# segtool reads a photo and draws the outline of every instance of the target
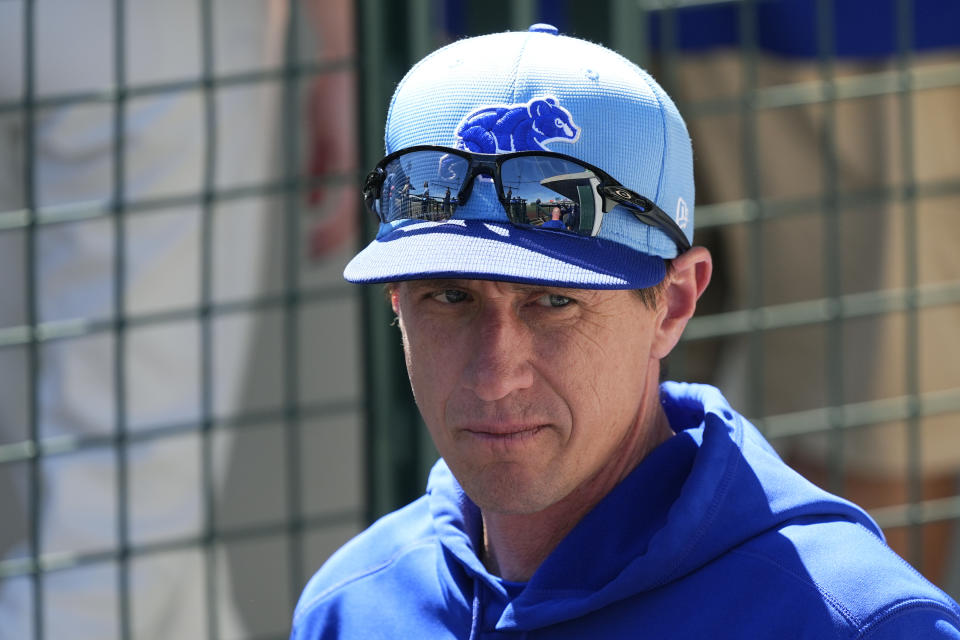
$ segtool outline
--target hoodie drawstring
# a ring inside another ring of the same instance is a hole
[[[480,623],[480,596],[481,588],[480,579],[475,576],[474,579],[474,589],[472,607],[472,619],[469,640],[477,640]]]

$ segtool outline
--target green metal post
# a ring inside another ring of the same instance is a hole
[[[132,629],[131,608],[129,514],[130,498],[129,494],[130,472],[128,457],[126,391],[126,350],[127,338],[125,317],[126,299],[126,253],[125,246],[126,224],[125,220],[126,178],[125,153],[126,149],[125,126],[127,99],[125,9],[125,0],[114,0],[114,76],[115,96],[113,136],[113,185],[112,208],[114,227],[114,314],[115,337],[114,370],[116,387],[116,448],[117,516],[118,582],[120,625],[120,633],[123,638],[131,637]]]
[[[757,107],[755,100],[758,82],[758,33],[756,0],[743,0],[739,8],[739,20],[741,43],[741,57],[744,76],[740,112],[742,128],[741,142],[744,166],[744,193],[747,200],[756,203],[757,216],[749,223],[750,253],[747,260],[750,266],[750,280],[748,284],[748,303],[751,309],[759,309],[763,303],[763,240],[764,223],[758,176],[759,165],[757,139]],[[764,415],[763,390],[764,381],[763,366],[763,331],[749,331],[748,341],[749,373],[749,388],[753,390],[749,397],[749,406],[745,408],[747,415],[760,416]]]
[[[899,0],[896,5],[897,42],[898,48],[897,66],[900,73],[900,90],[899,94],[901,154],[903,180],[905,283],[908,292],[907,301],[905,343],[906,363],[904,372],[909,411],[907,426],[907,453],[910,562],[919,568],[923,562],[922,526],[919,517],[919,505],[922,500],[922,469],[918,369],[919,329],[916,293],[918,282],[916,187],[914,155],[912,88],[911,81],[913,10],[911,0]]]
[[[214,53],[214,18],[212,0],[201,0],[199,17],[201,41],[205,149],[204,150],[201,201],[201,248],[200,301],[199,318],[200,322],[201,452],[203,507],[203,547],[205,566],[205,591],[207,618],[207,631],[210,638],[218,638],[217,591],[217,556],[215,552],[216,495],[213,474],[213,358],[212,288],[213,252],[213,212],[215,197],[216,163],[218,145]]]
[[[297,0],[288,0],[284,47],[282,101],[282,142],[281,159],[285,181],[283,196],[283,225],[285,240],[283,272],[283,377],[284,381],[283,402],[287,496],[289,591],[292,611],[304,583],[302,476],[300,460],[301,447],[299,314],[301,303],[299,268],[300,250],[300,199],[299,142],[301,117],[298,62],[299,58],[299,31],[301,3]]]
[[[33,616],[34,638],[42,640],[44,628],[44,579],[40,559],[42,551],[41,518],[41,506],[43,502],[42,469],[42,458],[40,450],[40,429],[39,346],[36,328],[39,322],[39,302],[37,298],[38,278],[37,262],[39,254],[37,232],[38,204],[35,164],[37,146],[36,137],[36,5],[35,0],[28,0],[24,5],[24,128],[26,133],[24,165],[24,205],[27,212],[27,224],[25,236],[26,310],[26,322],[29,333],[27,354],[28,377],[27,386],[28,398],[29,442],[32,446],[29,459],[29,528],[29,550],[32,573]]]
[[[833,313],[826,327],[824,379],[826,383],[828,417],[830,425],[827,467],[829,488],[836,493],[843,493],[843,454],[844,436],[840,406],[844,405],[843,304],[841,282],[842,273],[840,240],[841,230],[838,199],[838,184],[839,166],[836,135],[836,106],[833,62],[835,58],[833,3],[828,0],[817,0],[819,75],[824,88],[821,172],[824,186],[822,201],[823,222],[822,231],[825,264],[823,271],[825,294]]]
[[[383,287],[366,286],[362,302],[366,400],[367,450],[367,520],[371,521],[411,500],[422,488],[416,486],[414,471],[419,449],[420,428],[416,410],[412,402],[401,349],[399,333],[393,325],[393,315],[384,299]],[[361,0],[358,9],[360,31],[358,36],[361,64],[362,116],[360,130],[362,167],[372,166],[384,153],[382,135],[390,87],[396,79],[386,77],[384,59],[397,53],[386,49],[385,13],[387,8],[382,0]],[[364,243],[375,234],[377,224],[373,215],[365,212],[362,218]]]
[[[649,28],[648,11],[641,7],[641,3],[637,0],[611,0],[609,31],[611,35],[611,45],[613,49],[619,52],[642,68],[646,68],[649,64],[650,46],[648,35]]]
[[[537,20],[536,11],[537,2],[534,0],[512,0],[510,3],[510,25],[511,29],[519,31],[525,30]]]

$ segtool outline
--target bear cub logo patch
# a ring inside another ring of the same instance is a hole
[[[482,107],[467,115],[456,130],[456,147],[473,152],[490,154],[515,151],[548,150],[546,143],[559,141],[573,143],[579,138],[580,128],[575,124],[569,111],[560,105],[555,97],[551,96],[535,97],[525,104],[501,105]]]

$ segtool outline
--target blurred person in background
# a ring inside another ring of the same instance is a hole
[[[916,285],[929,287],[959,282],[955,248],[960,241],[957,186],[960,174],[960,88],[955,81],[937,89],[914,83],[908,96],[889,91],[900,68],[930,76],[960,69],[960,4],[942,0],[916,0],[907,4],[911,15],[900,16],[896,0],[855,0],[821,3],[812,0],[784,0],[756,4],[756,51],[745,52],[737,4],[681,9],[674,14],[679,56],[661,61],[683,103],[728,99],[755,88],[878,79],[891,76],[866,95],[756,111],[755,130],[743,112],[687,118],[696,145],[697,193],[702,204],[757,199],[774,204],[813,199],[818,203],[804,213],[725,227],[717,234],[730,309],[818,300],[831,296],[899,290],[907,286],[909,265],[907,207],[914,207]],[[827,324],[788,328],[725,340],[713,377],[734,405],[767,416],[902,397],[911,391],[907,317],[900,311],[842,319],[838,343],[829,336]],[[780,440],[776,445],[789,461],[814,481],[871,509],[910,501],[910,437],[904,420],[846,428],[838,437],[824,433]],[[952,338],[960,325],[960,304],[917,309],[916,392],[923,394],[960,388],[960,342]],[[918,424],[920,500],[955,496],[960,488],[960,416],[954,412],[920,417]],[[934,582],[945,586],[959,559],[950,556],[956,535],[951,519],[924,525],[919,569]],[[912,559],[906,528],[886,531],[892,548]],[[752,361],[752,342],[762,347],[762,360]],[[751,249],[760,244],[758,264]],[[838,466],[839,476],[831,476],[831,464]]]
[[[29,235],[24,227],[0,230],[0,329],[36,323],[80,327],[81,337],[41,342],[34,389],[25,348],[0,349],[0,446],[31,439],[30,389],[36,393],[38,436],[41,442],[115,436],[118,426],[134,436],[155,430],[160,437],[132,440],[125,445],[127,474],[120,479],[114,446],[89,446],[40,458],[40,486],[33,484],[25,464],[0,468],[6,494],[0,551],[13,560],[64,554],[110,556],[42,575],[42,604],[34,601],[30,575],[0,582],[0,639],[34,638],[34,611],[42,607],[43,637],[98,639],[120,637],[117,548],[122,524],[130,547],[181,542],[179,549],[130,556],[130,628],[134,638],[193,638],[206,636],[211,614],[221,637],[243,637],[243,625],[231,594],[228,567],[219,554],[218,575],[208,577],[198,537],[204,532],[205,461],[195,425],[203,419],[237,415],[254,329],[254,313],[240,311],[213,316],[210,388],[201,376],[202,329],[197,319],[204,259],[202,191],[270,183],[278,177],[280,80],[276,78],[218,86],[212,94],[216,131],[207,132],[205,94],[196,86],[126,94],[121,157],[115,157],[115,102],[100,100],[95,94],[117,90],[114,2],[34,2],[34,98],[40,102],[29,123],[22,110],[0,114],[0,216],[31,206],[39,221],[59,215],[65,220],[36,226],[32,264],[28,264]],[[204,37],[200,3],[190,0],[124,3],[123,89],[199,80],[203,72]],[[276,200],[261,196],[216,201],[212,207],[210,303],[247,302],[263,293],[267,236],[279,227]],[[212,73],[217,76],[278,69],[283,62],[287,1],[233,0],[212,2]],[[352,168],[353,71],[319,76],[305,110],[310,176]],[[0,102],[25,100],[25,49],[32,40],[23,31],[25,2],[0,2]],[[317,257],[350,240],[356,197],[315,187],[307,204],[324,212],[310,245]],[[352,48],[352,2],[304,2],[304,18],[317,34],[326,59],[347,56]],[[211,434],[211,492],[220,496],[233,440],[228,428]],[[39,509],[38,549],[30,546],[30,501]],[[113,330],[85,332],[84,326],[124,323],[122,348]],[[113,217],[96,214],[120,206],[124,236],[117,239]],[[134,212],[128,205],[166,200],[171,204]],[[135,324],[128,320],[169,312],[176,317]],[[216,580],[214,610],[207,610],[208,579]],[[95,96],[59,104],[51,98],[72,94]],[[187,425],[187,433],[163,435],[164,428]],[[127,484],[125,507],[118,506],[119,483]],[[210,415],[205,414],[203,395],[211,397]]]

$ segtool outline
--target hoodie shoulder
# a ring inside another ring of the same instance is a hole
[[[821,627],[818,637],[840,637],[881,639],[906,638],[960,638],[960,611],[950,597],[930,583],[905,561],[898,556],[871,530],[861,523],[844,520],[819,520],[815,518],[801,518],[757,537],[731,552],[729,561],[739,566],[741,573],[768,586],[775,595],[760,595],[760,600],[790,600],[795,611],[806,611],[805,615],[783,613],[800,629],[816,620],[836,630],[836,636],[830,635]],[[775,607],[772,601],[765,606]]]
[[[781,629],[780,637],[827,638],[960,638],[960,611],[950,597],[930,583],[886,545],[879,527],[863,509],[814,485],[786,465],[756,429],[730,407],[716,389],[704,386],[666,383],[661,398],[672,424],[688,429],[702,421],[696,433],[700,446],[698,458],[672,511],[688,515],[688,521],[667,522],[679,525],[666,540],[694,540],[678,552],[677,569],[669,574],[684,593],[691,583],[715,595],[716,615],[741,609],[749,601],[754,621],[763,620],[756,628]],[[750,632],[749,637],[769,637]]]
[[[382,581],[398,564],[405,565],[414,555],[418,564],[424,564],[422,556],[427,555],[432,558],[436,552],[437,538],[433,529],[426,496],[383,517],[337,550],[314,575],[303,590],[294,612],[292,637],[298,637],[297,630],[305,625],[308,618],[322,616],[321,609],[349,592],[370,593],[369,584]]]

